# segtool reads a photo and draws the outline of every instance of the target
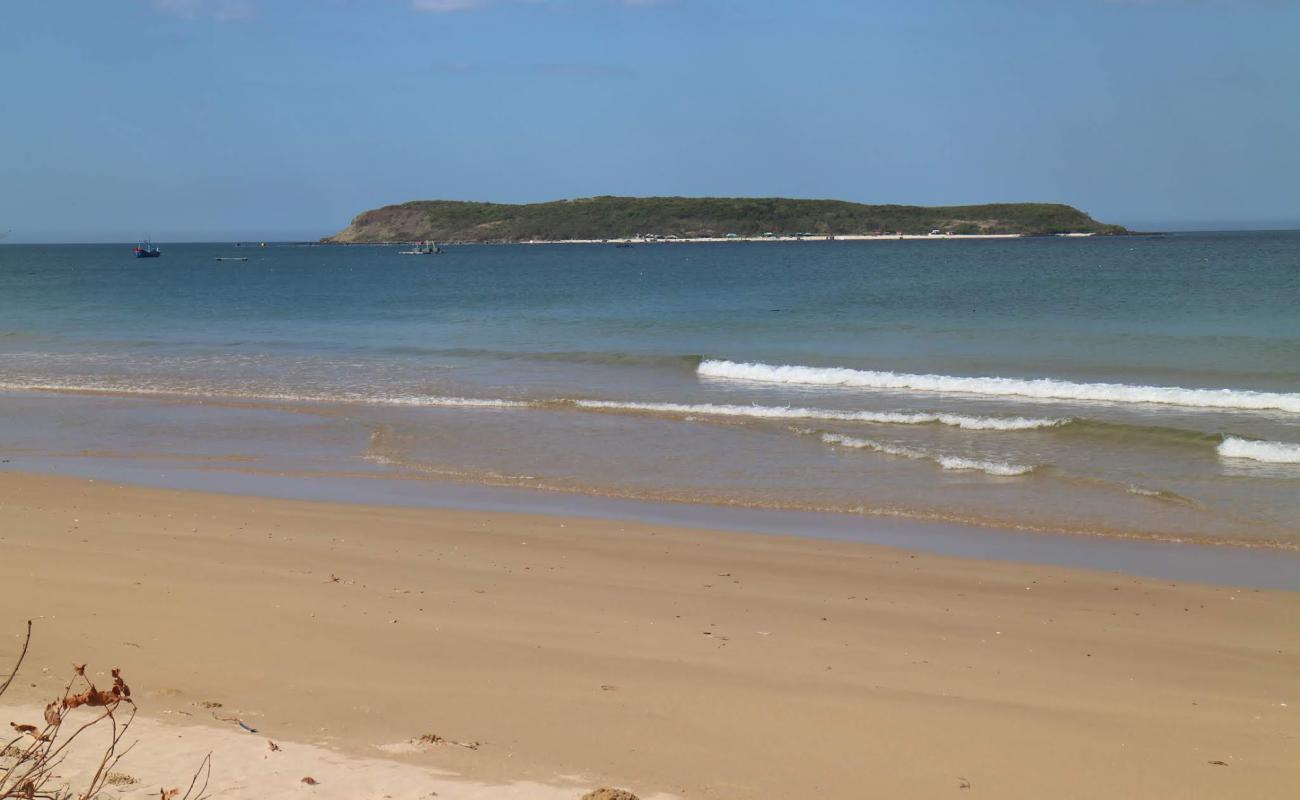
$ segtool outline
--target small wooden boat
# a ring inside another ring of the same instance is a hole
[[[247,257],[216,257],[215,260],[220,262],[225,261],[231,261],[246,262],[250,259]]]

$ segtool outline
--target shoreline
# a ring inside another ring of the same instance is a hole
[[[1279,796],[1300,777],[1288,743],[1300,735],[1293,694],[1300,645],[1300,593],[1209,587],[1042,566],[936,556],[866,544],[723,532],[574,517],[350,505],[131,487],[102,481],[0,473],[0,504],[8,524],[0,539],[0,578],[7,587],[5,650],[23,618],[37,619],[37,635],[16,703],[42,700],[72,660],[124,668],[149,719],[201,717],[203,702],[217,702],[278,742],[318,744],[355,758],[390,758],[492,785],[582,775],[578,783],[703,798],[931,796],[957,790],[959,778],[997,797],[1186,796]],[[399,754],[381,749],[427,732],[484,745]],[[129,758],[149,760],[144,745]]]
[[[759,242],[796,242],[924,240],[961,239],[1012,239],[1025,238],[1024,234],[837,234],[833,235],[799,236],[784,235],[762,236],[708,237],[630,237],[603,239],[541,240],[524,240],[518,244],[669,244]],[[1094,234],[1061,234],[1062,238],[1089,237]]]
[[[208,441],[158,442],[150,447],[78,444],[64,439],[47,421],[58,417],[41,412],[22,427],[22,446],[4,450],[2,470],[31,470],[111,479],[120,474],[139,484],[159,487],[225,490],[301,498],[327,498],[331,495],[311,485],[330,485],[329,492],[354,502],[390,502],[411,506],[436,506],[461,492],[480,497],[480,510],[544,508],[546,513],[581,513],[632,519],[690,519],[688,523],[749,529],[772,527],[762,520],[786,517],[781,524],[811,531],[809,536],[880,541],[879,531],[892,531],[883,543],[908,545],[904,531],[922,532],[940,553],[1020,558],[1014,550],[1048,549],[1048,557],[1025,559],[1088,568],[1123,568],[1124,543],[1153,549],[1139,573],[1179,579],[1240,583],[1248,568],[1179,567],[1165,571],[1155,554],[1207,549],[1219,553],[1254,552],[1259,563],[1273,554],[1295,570],[1265,565],[1263,588],[1300,588],[1300,547],[1284,526],[1258,527],[1247,536],[1206,526],[1196,527],[1190,516],[1162,526],[1140,518],[1091,519],[1026,514],[1013,505],[991,505],[967,514],[937,505],[830,498],[805,498],[777,493],[711,492],[607,483],[486,470],[422,470],[375,448],[374,433],[383,423],[356,425],[355,442],[310,455],[266,441],[265,445],[243,445],[229,451]],[[0,398],[43,398],[40,409],[57,398],[124,401],[133,412],[178,410],[208,416],[249,412],[292,415],[288,419],[342,419],[350,408],[369,408],[367,402],[325,398],[238,397],[233,395],[60,386],[0,389]],[[496,402],[530,411],[585,410],[566,401],[486,401],[485,408]],[[1130,485],[1124,499],[1170,514],[1183,508],[1161,497],[1150,497]],[[1195,557],[1208,566],[1218,557]],[[87,420],[99,409],[86,405]],[[742,522],[723,520],[726,514]]]
[[[541,239],[510,241],[472,241],[450,240],[438,243],[452,245],[498,245],[593,244],[634,245],[679,244],[756,243],[806,243],[848,241],[995,240],[1032,239],[1077,239],[1114,236],[1085,232],[1051,234],[954,234],[950,233],[928,234],[842,234],[797,236],[793,235],[715,237],[620,237],[604,239]],[[421,240],[362,241],[322,241],[302,243],[326,246],[402,246],[419,243]],[[1143,236],[1164,234],[1133,233],[1126,236]]]
[[[95,481],[111,480],[136,488],[210,493],[222,496],[387,507],[411,510],[522,514],[570,517],[614,523],[665,525],[676,528],[716,530],[748,535],[785,535],[813,541],[844,542],[901,549],[945,557],[986,559],[1049,567],[1097,571],[1125,576],[1273,590],[1300,591],[1300,553],[1292,546],[1204,541],[1068,531],[1043,531],[1002,525],[823,510],[791,509],[667,501],[454,479],[395,474],[292,472],[213,464],[186,467],[184,455],[170,462],[159,457],[104,454],[42,458],[51,466],[0,464],[0,476],[22,474]]]

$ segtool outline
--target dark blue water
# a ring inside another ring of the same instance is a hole
[[[829,364],[917,372],[1080,378],[1142,377],[1146,382],[1285,389],[1300,382],[1295,302],[1300,296],[1300,233],[1266,233],[1116,239],[692,245],[461,247],[438,259],[395,256],[397,248],[169,246],[163,259],[133,261],[121,246],[2,247],[0,255],[0,318],[7,333],[40,333],[85,345],[151,346],[179,353],[271,350],[307,355],[388,354],[408,349],[675,356],[692,354],[772,363]],[[250,262],[215,262],[216,254],[249,255]]]

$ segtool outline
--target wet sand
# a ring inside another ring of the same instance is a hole
[[[599,784],[694,798],[1021,797],[1288,797],[1299,783],[1300,593],[1204,586],[1061,568],[926,555],[871,545],[556,516],[348,505],[130,487],[79,478],[0,474],[1,667],[7,664],[25,619],[37,621],[33,649],[9,707],[47,700],[72,662],[124,669],[152,728],[121,768],[143,774],[181,762],[166,730],[218,751],[213,787],[232,789],[280,754],[313,752],[322,796],[472,796],[436,781],[477,781],[473,796],[506,797],[530,780],[538,796],[574,797]],[[261,797],[306,790],[290,767],[259,777]],[[370,794],[328,794],[362,763],[374,768]],[[256,756],[242,743],[266,736],[289,748]],[[409,745],[426,733],[478,747]],[[259,730],[255,738],[228,721],[236,717]]]

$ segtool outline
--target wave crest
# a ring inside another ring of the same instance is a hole
[[[915,460],[930,460],[946,470],[962,471],[973,470],[996,476],[1016,476],[1028,474],[1037,467],[1030,465],[1023,465],[1005,462],[975,459],[929,452],[917,449],[887,444],[870,440],[830,433],[823,433],[820,438],[824,443],[858,449],[865,449]]]
[[[1216,448],[1220,456],[1231,458],[1241,458],[1270,463],[1289,464],[1300,464],[1300,444],[1269,441],[1248,440],[1236,437],[1226,437]]]
[[[910,425],[939,424],[971,430],[991,430],[1010,431],[1029,430],[1061,426],[1072,421],[1065,418],[985,417],[943,413],[909,412],[839,411],[825,409],[717,404],[686,404],[655,402],[631,402],[588,400],[574,400],[573,405],[579,408],[597,410],[617,410],[777,419],[799,419]]]
[[[710,359],[700,363],[696,373],[703,377],[802,385],[985,395],[1025,397],[1044,400],[1091,401],[1131,404],[1158,404],[1190,407],[1253,410],[1279,410],[1300,414],[1300,394],[1228,389],[1199,389],[1102,383],[1081,383],[1051,379],[1022,379],[995,377],[965,377],[790,365],[773,365]]]

